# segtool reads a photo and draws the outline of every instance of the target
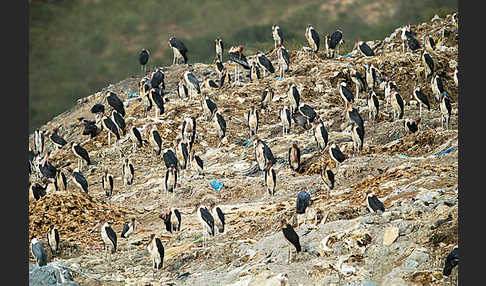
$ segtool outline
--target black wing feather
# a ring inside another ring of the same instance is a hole
[[[297,253],[301,251],[301,247],[298,234],[295,231],[290,224],[287,224],[285,228],[282,228],[283,233],[285,238],[291,243],[293,244],[296,249]]]

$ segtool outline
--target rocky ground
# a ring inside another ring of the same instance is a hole
[[[227,136],[220,142],[212,123],[205,121],[198,99],[181,100],[176,93],[177,80],[188,66],[176,65],[162,68],[166,77],[167,104],[157,128],[163,139],[163,148],[170,148],[180,133],[184,115],[194,115],[197,121],[197,136],[194,148],[205,164],[204,177],[189,169],[180,174],[174,197],[167,197],[164,188],[165,164],[148,145],[131,152],[131,142],[123,139],[109,146],[105,130],[93,139],[80,135],[83,128],[79,118],[94,119],[89,109],[96,103],[103,103],[105,90],[113,90],[126,104],[128,126],[141,127],[153,121],[153,110],[144,116],[144,102],[138,96],[138,83],[142,76],[134,76],[79,100],[75,107],[55,117],[40,129],[47,130],[59,127],[60,135],[68,141],[77,141],[88,150],[93,164],[82,170],[89,183],[88,195],[79,191],[67,170],[76,168],[77,160],[68,146],[52,155],[51,162],[66,173],[70,179],[67,191],[51,192],[39,200],[29,203],[29,234],[38,236],[47,250],[46,232],[51,222],[60,230],[61,252],[54,258],[48,250],[48,262],[55,262],[70,270],[73,280],[82,285],[278,285],[282,280],[291,285],[449,285],[457,279],[457,268],[449,278],[442,275],[445,258],[458,241],[458,89],[446,74],[452,72],[458,61],[457,30],[442,40],[432,56],[453,105],[449,130],[441,128],[438,104],[433,97],[429,82],[423,82],[423,67],[419,52],[401,54],[400,29],[385,39],[369,42],[377,56],[364,58],[355,53],[327,60],[324,50],[315,55],[304,49],[291,52],[290,70],[283,79],[271,75],[251,84],[245,77],[240,86],[229,86],[218,89],[202,89],[217,105],[227,123]],[[368,120],[368,109],[364,94],[360,94],[356,107],[365,121],[365,144],[360,154],[352,154],[352,142],[349,124],[342,114],[343,104],[336,88],[339,81],[345,80],[355,88],[344,70],[353,66],[364,74],[364,63],[372,63],[386,76],[395,81],[406,104],[404,118],[417,118],[419,113],[417,104],[412,97],[415,75],[419,76],[419,84],[431,103],[431,111],[423,109],[418,133],[406,134],[402,120],[393,121],[390,105],[385,102],[383,88],[374,89],[381,103],[378,121]],[[296,83],[301,93],[301,101],[310,104],[325,122],[331,140],[337,143],[348,157],[340,166],[335,166],[327,152],[320,154],[311,132],[293,124],[290,135],[283,136],[278,113],[281,106],[288,103],[287,92],[291,83]],[[275,198],[265,197],[263,172],[249,172],[255,164],[253,146],[246,146],[249,135],[245,115],[251,105],[259,105],[261,94],[266,87],[274,87],[275,93],[270,110],[260,113],[259,137],[266,141],[276,158],[277,184]],[[280,218],[292,218],[297,193],[304,185],[312,191],[312,204],[317,210],[317,218],[297,229],[303,249],[287,264],[287,247],[280,228]],[[226,214],[227,231],[210,239],[207,248],[201,248],[202,229],[194,211],[195,203],[207,204],[214,200]],[[109,267],[105,261],[99,226],[101,218],[108,218],[118,236],[118,249]],[[143,247],[152,232],[161,237],[165,250],[163,270],[153,273],[148,251]],[[426,34],[438,39],[444,29],[453,30],[450,14],[446,19],[436,19],[413,27],[419,40]],[[159,215],[170,208],[178,208],[182,214],[182,230],[174,234],[168,233]],[[302,152],[303,167],[299,173],[292,171],[287,162],[288,147],[296,140]],[[385,203],[386,211],[380,215],[369,212],[363,200],[367,190],[372,190]],[[120,156],[130,157],[135,166],[134,185],[123,186]],[[327,162],[336,175],[336,186],[328,195],[319,175],[323,162]],[[101,186],[101,178],[105,167],[115,176],[115,190],[111,200],[106,200]],[[215,65],[193,64],[191,69],[201,83],[206,76],[216,78]],[[119,237],[124,223],[136,217],[137,231],[128,240]],[[223,181],[223,188],[218,192],[209,184],[213,180]],[[449,216],[453,219],[438,226],[436,222]],[[31,286],[35,278],[31,265]],[[276,57],[270,58],[276,66]]]

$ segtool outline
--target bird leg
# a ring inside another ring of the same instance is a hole
[[[109,144],[107,145],[111,145],[111,134],[112,133],[108,132],[108,140]]]

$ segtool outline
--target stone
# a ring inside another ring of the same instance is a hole
[[[51,262],[44,266],[40,267],[37,265],[29,264],[29,285],[44,285],[48,286],[65,285],[69,285],[78,286],[79,284],[73,280],[70,269],[60,262]]]
[[[384,232],[383,237],[383,245],[390,245],[396,240],[399,235],[399,228],[397,227],[387,227]]]

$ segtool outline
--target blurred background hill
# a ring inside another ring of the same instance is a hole
[[[357,38],[364,40],[383,39],[398,27],[408,23],[415,24],[430,20],[436,14],[442,17],[459,9],[457,0],[267,0],[227,0],[223,1],[151,0],[105,0],[49,1],[31,0],[29,11],[29,133],[62,112],[74,106],[77,99],[87,96],[109,85],[141,72],[138,62],[138,52],[145,47],[151,52],[148,67],[168,65],[172,63],[172,53],[167,42],[170,36],[175,36],[182,40],[188,49],[189,64],[211,62],[214,57],[214,39],[221,37],[226,52],[231,45],[243,45],[248,56],[259,50],[268,51],[273,48],[271,29],[273,24],[279,25],[285,39],[284,45],[288,49],[298,49],[307,44],[304,35],[306,24],[312,24],[321,35],[321,44],[325,34],[340,29],[346,42],[341,51],[341,55],[351,50]]]

